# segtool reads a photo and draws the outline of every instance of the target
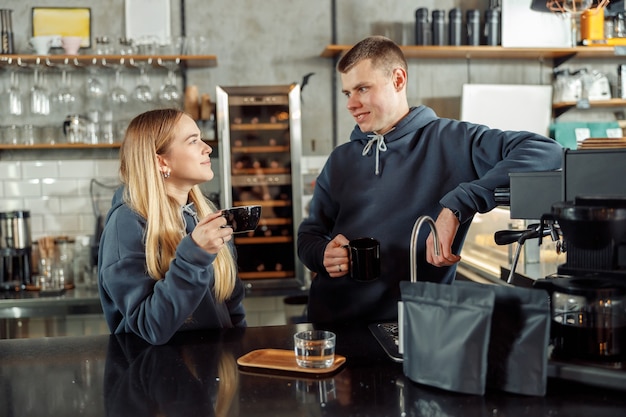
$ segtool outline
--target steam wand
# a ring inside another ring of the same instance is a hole
[[[499,245],[509,244],[517,241],[517,244],[515,253],[507,280],[507,284],[512,284],[517,264],[521,253],[521,249],[526,240],[530,239],[539,238],[539,245],[541,245],[543,236],[550,235],[553,241],[557,241],[559,238],[558,225],[553,222],[545,225],[543,219],[541,224],[530,224],[527,229],[523,231],[509,230],[495,232],[494,237],[495,243]]]

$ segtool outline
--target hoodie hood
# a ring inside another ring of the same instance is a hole
[[[420,129],[430,122],[437,119],[435,112],[430,108],[423,106],[411,108],[408,114],[403,118],[390,130],[386,134],[381,134],[374,132],[362,132],[357,124],[351,134],[350,141],[363,143],[362,157],[366,157],[372,154],[375,154],[375,175],[380,175],[380,158],[381,152],[387,152],[387,144],[399,139]]]
[[[181,207],[181,214],[184,220],[185,225],[186,233],[191,233],[199,220],[197,214],[194,203],[189,203]],[[122,185],[116,190],[112,199],[112,204],[110,209],[107,215],[107,221],[114,211],[115,211],[120,207],[125,204],[124,197],[124,193],[125,187]]]

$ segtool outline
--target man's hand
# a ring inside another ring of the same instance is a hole
[[[325,249],[324,254],[323,263],[326,270],[330,277],[333,278],[344,276],[349,272],[349,256],[348,249],[345,247],[349,244],[349,240],[344,236],[339,234],[329,242]]]
[[[461,257],[452,253],[451,247],[460,224],[458,219],[450,209],[443,208],[436,220],[435,224],[438,234],[440,255],[436,257],[434,247],[434,238],[432,232],[428,237],[426,241],[426,259],[428,263],[439,267],[446,266],[450,266],[460,261]]]

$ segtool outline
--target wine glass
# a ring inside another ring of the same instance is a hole
[[[140,72],[137,83],[133,90],[131,92],[131,99],[136,106],[138,112],[142,112],[152,108],[154,100],[154,95],[150,85],[150,79],[147,72],[147,66],[152,64],[152,60],[150,57],[148,60],[137,63],[131,58],[131,65],[137,67]]]
[[[47,89],[44,74],[41,68],[39,57],[33,71],[33,84],[30,90],[30,111],[33,116],[46,116],[50,114],[50,100],[49,93]]]
[[[158,98],[159,102],[163,107],[167,107],[181,109],[182,107],[182,94],[177,84],[177,80],[175,70],[179,65],[180,59],[176,58],[175,60],[165,61],[159,59],[158,64],[167,68],[167,74],[166,81],[162,86],[158,94]]]
[[[131,100],[129,93],[123,86],[122,69],[122,64],[116,67],[114,74],[114,82],[108,93],[108,100],[109,110],[108,115],[110,118],[110,126],[111,136],[113,141],[120,141],[122,140],[125,127],[128,123],[130,115],[132,109],[130,108]],[[107,121],[107,129],[109,125]]]
[[[59,88],[52,96],[52,100],[53,106],[58,115],[64,118],[68,115],[79,113],[80,107],[80,101],[75,88],[72,84],[71,77],[71,73],[66,65],[61,68],[61,80]]]
[[[100,77],[97,65],[95,58],[91,65],[87,68],[88,74],[85,86],[85,92],[87,111],[92,115],[96,114],[103,111],[103,104],[106,94],[106,88]],[[97,122],[95,119],[91,121]]]
[[[112,86],[109,91],[109,100],[112,106],[124,106],[128,104],[129,100],[129,95],[126,89],[123,87],[121,67],[116,67],[114,74],[114,82]]]
[[[21,116],[23,113],[23,106],[22,93],[19,82],[19,63],[15,67],[10,69],[9,84],[3,95],[3,102],[6,103],[6,109],[9,115],[16,116]]]

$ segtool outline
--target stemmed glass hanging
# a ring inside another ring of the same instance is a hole
[[[161,106],[182,109],[182,99],[181,88],[177,85],[176,69],[179,68],[180,60],[180,56],[183,52],[184,46],[184,37],[172,37],[164,40],[159,47],[160,53],[163,58],[159,58],[157,62],[159,66],[166,68],[167,74],[165,82],[160,89],[158,96],[159,102]]]
[[[158,61],[159,65],[164,66],[167,70],[167,75],[165,83],[163,84],[158,93],[159,103],[164,107],[182,109],[182,95],[177,83],[175,71],[179,64],[180,60],[178,57],[173,60],[164,61],[160,59]]]
[[[30,111],[33,116],[46,116],[50,114],[50,102],[49,93],[46,86],[44,75],[39,58],[38,57],[33,72],[33,84],[30,91]]]
[[[150,84],[150,79],[147,72],[147,66],[152,64],[152,58],[147,59],[146,61],[136,62],[131,57],[131,65],[137,67],[140,73],[135,87],[131,92],[131,99],[135,104],[137,112],[140,113],[144,111],[149,110],[153,107],[154,97]]]
[[[107,120],[106,126],[110,133],[112,141],[121,141],[123,137],[126,126],[130,117],[130,99],[129,92],[123,87],[122,71],[124,58],[120,58],[119,65],[115,65],[114,74],[114,81],[108,92],[108,96],[107,103],[108,103]]]
[[[3,102],[2,112],[6,112],[12,116],[20,116],[24,113],[22,94],[19,79],[19,70],[22,65],[19,58],[13,66],[12,58],[9,58],[9,83],[2,96],[2,104]]]
[[[65,62],[61,67],[61,79],[59,88],[52,96],[52,101],[54,110],[58,115],[58,116],[63,118],[70,115],[79,113],[81,103],[80,102],[80,97],[76,90],[75,86],[72,84],[70,67],[67,60]]]
[[[94,58],[91,65],[87,69],[88,73],[85,85],[85,93],[87,109],[89,115],[93,122],[97,123],[100,120],[93,120],[94,118],[98,119],[100,114],[104,108],[104,102],[106,95],[106,88],[101,79],[97,64],[98,64],[97,60]]]

